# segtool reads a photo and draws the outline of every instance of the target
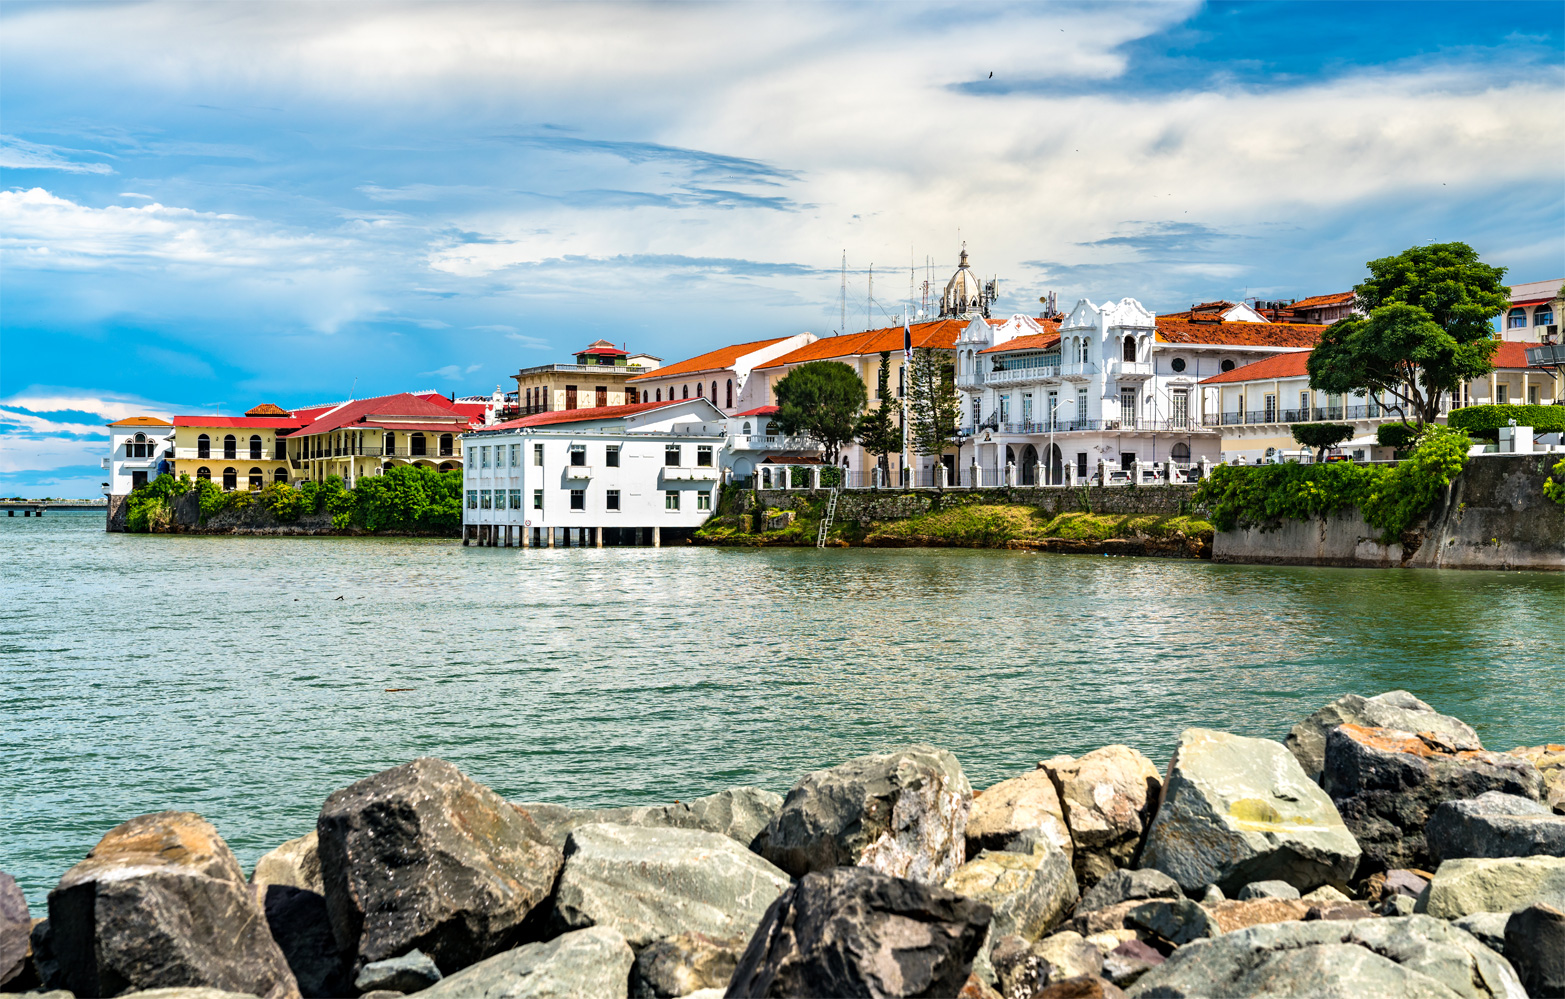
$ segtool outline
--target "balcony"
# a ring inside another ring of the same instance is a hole
[[[1061,379],[1071,382],[1084,383],[1092,380],[1098,371],[1097,364],[1090,362],[1062,365],[1059,370]]]
[[[999,424],[993,428],[994,432],[1006,434],[1039,435],[1110,431],[1131,432],[1153,432],[1208,433],[1213,431],[1194,420],[1168,419],[1164,420],[1142,419],[1130,421],[1119,419],[1089,419],[1085,420],[1057,420],[1051,429],[1047,423],[1028,422]]]
[[[1000,369],[990,372],[986,379],[986,384],[993,386],[1029,384],[1057,381],[1060,376],[1061,366],[1049,365]]]
[[[1153,376],[1153,365],[1149,362],[1125,361],[1118,361],[1113,363],[1111,370],[1112,377],[1121,380],[1139,380],[1143,381]]]
[[[662,470],[662,477],[665,482],[705,482],[716,481],[719,476],[719,470],[714,466],[679,467],[671,466],[665,466]]]
[[[755,450],[814,451],[819,449],[817,444],[805,436],[759,435],[731,435],[729,439],[730,450]]]
[[[956,387],[960,390],[973,390],[981,388],[984,384],[984,375],[980,372],[973,372],[969,373],[963,373],[956,378]]]
[[[593,467],[588,465],[567,465],[564,470],[564,478],[569,479],[579,479],[584,480],[593,478]]]

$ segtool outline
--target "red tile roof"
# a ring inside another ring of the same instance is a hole
[[[291,413],[271,403],[262,403],[245,412],[244,416],[255,417],[292,417]]]
[[[1159,317],[1156,321],[1156,337],[1158,342],[1177,344],[1202,344],[1236,346],[1253,346],[1279,348],[1314,348],[1326,326],[1319,325],[1242,322],[1206,323]]]
[[[813,361],[900,351],[903,347],[904,335],[903,327],[898,326],[821,339],[765,364],[757,366],[757,370],[770,369]],[[969,322],[962,320],[940,320],[911,325],[913,347],[927,347],[941,349],[954,349],[958,337]]]
[[[780,411],[780,407],[773,405],[769,405],[760,407],[740,413],[734,414],[734,418],[739,418],[755,416],[774,415]]]
[[[373,427],[385,424],[431,426],[444,425],[449,432],[460,432],[467,429],[465,416],[453,410],[450,401],[441,396],[442,405],[430,399],[406,393],[352,401],[321,415],[305,427],[300,437],[328,432],[350,426],[367,425]]]
[[[577,422],[586,422],[617,418],[681,404],[705,400],[688,399],[678,400],[554,411],[536,414],[478,429],[486,431],[493,430],[525,428]]]
[[[1350,291],[1348,292],[1313,296],[1295,301],[1288,307],[1295,310],[1303,308],[1317,308],[1340,305],[1350,304],[1356,295]]]
[[[296,418],[197,416],[177,416],[173,417],[173,426],[180,427],[244,428],[290,430],[303,426],[303,421]]]
[[[1493,356],[1493,367],[1507,369],[1519,369],[1528,367],[1525,355],[1525,347],[1537,345],[1514,341],[1500,341]]]
[[[1046,350],[1058,346],[1061,337],[1056,333],[1045,333],[1018,337],[999,345],[981,350],[979,354],[985,354],[1031,350]]]
[[[1271,356],[1204,379],[1200,384],[1220,384],[1299,377],[1307,375],[1307,362],[1311,351],[1301,350]]]
[[[609,341],[599,340],[576,353],[580,355],[611,356],[628,356],[628,352],[613,346]]]
[[[166,428],[172,426],[168,421],[153,417],[143,416],[133,416],[106,425],[110,427],[155,427]]]
[[[787,336],[727,346],[629,378],[627,381],[633,381],[719,370],[732,366],[739,357],[786,339]]]

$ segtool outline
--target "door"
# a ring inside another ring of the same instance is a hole
[[[1189,417],[1189,394],[1187,390],[1175,390],[1171,395],[1172,407],[1172,425],[1176,428],[1183,428],[1188,425]]]
[[[1063,483],[1063,456],[1059,445],[1051,445],[1047,482],[1052,485],[1058,485]]]
[[[147,484],[148,473],[145,471],[134,471],[131,473],[132,483],[132,488],[135,489],[141,488]]]
[[[1136,425],[1136,391],[1132,389],[1121,389],[1121,427],[1125,429],[1133,429]]]
[[[567,411],[577,409],[577,387],[574,385],[566,385],[565,390],[566,395],[565,408]]]
[[[1023,449],[1021,457],[1020,480],[1022,485],[1038,485],[1036,471],[1039,460],[1038,452],[1034,446],[1030,444]]]
[[[601,408],[608,406],[608,388],[605,386],[597,386],[595,390],[596,400],[596,407]]]
[[[1124,471],[1133,471],[1136,460],[1136,453],[1132,452],[1122,452],[1121,457],[1121,469]]]

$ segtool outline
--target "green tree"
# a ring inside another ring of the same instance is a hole
[[[921,455],[940,455],[957,446],[958,425],[960,417],[960,400],[954,387],[954,363],[945,353],[935,348],[914,349],[909,379],[909,436],[912,450]]]
[[[823,446],[826,464],[836,465],[842,446],[854,440],[859,421],[859,415],[866,405],[867,396],[864,384],[851,366],[835,361],[817,361],[804,364],[792,371],[774,386],[779,411],[775,420],[786,435],[803,433]]]
[[[1501,283],[1506,269],[1484,264],[1470,246],[1457,242],[1411,248],[1398,255],[1368,262],[1370,277],[1353,290],[1364,315],[1345,318],[1327,329],[1308,360],[1311,388],[1335,394],[1370,393],[1396,400],[1387,407],[1422,424],[1435,421],[1444,397],[1467,381],[1490,373],[1495,345],[1490,324],[1509,304],[1508,289]]]
[[[878,396],[881,402],[876,408],[866,413],[857,427],[857,441],[867,452],[876,456],[880,465],[885,466],[885,455],[901,451],[902,445],[902,431],[896,420],[896,414],[889,385],[890,351],[883,351],[880,355],[880,365],[878,375]]]
[[[1326,423],[1291,424],[1290,430],[1295,441],[1304,447],[1316,449],[1316,462],[1323,462],[1327,449],[1353,437],[1354,429],[1351,425]]]

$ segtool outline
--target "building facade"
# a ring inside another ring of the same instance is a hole
[[[266,405],[252,409],[251,413],[281,413],[285,415],[249,415],[238,417],[176,415],[173,419],[174,451],[173,474],[208,480],[226,491],[259,489],[270,482],[289,482],[292,478],[283,443],[287,435],[300,428],[302,421],[275,406]]]
[[[173,450],[171,442],[173,426],[169,421],[149,416],[135,416],[109,423],[110,453],[101,460],[101,467],[109,472],[109,480],[103,484],[105,493],[111,496],[123,496],[156,478],[160,463],[173,463]]]
[[[605,340],[598,340],[576,353],[574,363],[541,365],[522,369],[516,373],[518,413],[523,416],[541,413],[616,406],[640,402],[639,389],[627,384],[634,378],[658,367],[660,359],[648,354],[633,355]]]
[[[1508,341],[1534,343],[1562,343],[1559,333],[1562,312],[1565,312],[1565,279],[1553,279],[1510,286],[1510,307],[1500,319],[1500,339]]]
[[[706,398],[725,414],[736,414],[765,404],[765,399],[757,400],[751,375],[756,367],[819,340],[814,333],[804,332],[795,335],[726,346],[655,370],[632,378],[628,385],[638,392],[642,403]]]
[[[336,475],[350,488],[360,477],[378,474],[397,465],[420,465],[440,471],[458,470],[462,463],[461,437],[481,416],[464,416],[442,397],[439,403],[412,394],[405,393],[347,402],[316,416],[312,421],[295,429],[287,436],[284,457],[294,480],[320,482]]]

